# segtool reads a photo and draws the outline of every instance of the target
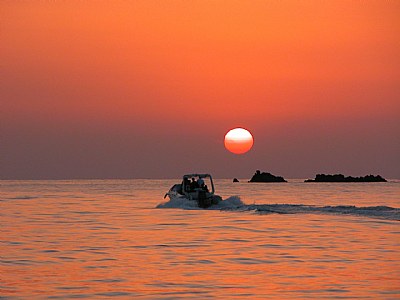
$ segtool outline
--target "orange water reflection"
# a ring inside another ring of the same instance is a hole
[[[300,214],[290,215],[259,215],[249,212],[194,211],[174,209],[152,209],[159,201],[153,193],[161,188],[140,190],[131,185],[121,185],[114,189],[107,183],[91,184],[77,186],[72,185],[42,191],[44,186],[31,188],[29,195],[37,195],[35,199],[15,199],[1,202],[1,265],[1,295],[24,297],[58,296],[63,297],[100,297],[199,298],[303,298],[307,297],[392,298],[398,296],[400,283],[400,266],[398,222],[350,216]],[[1,197],[18,195],[5,191]]]

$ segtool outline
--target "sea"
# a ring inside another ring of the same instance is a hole
[[[192,205],[163,198],[170,187],[180,179],[157,180],[136,180],[96,180],[0,181],[0,299],[69,299],[78,298],[101,299],[333,299],[400,299],[400,180],[390,180],[386,183],[305,183],[301,180],[291,180],[287,183],[249,183],[244,179],[234,184],[231,179],[215,179],[216,191],[224,200],[218,205],[207,209],[199,209]]]

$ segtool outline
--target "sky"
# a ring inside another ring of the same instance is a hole
[[[289,178],[312,178],[318,173],[341,173],[354,176],[379,174],[387,178],[400,178],[400,1],[224,1],[192,0],[72,1],[1,1],[0,9],[0,179],[167,178],[178,178],[184,173],[209,172],[218,178],[249,178],[258,169]],[[254,146],[247,154],[235,155],[224,148],[224,135],[235,126],[248,129],[254,135]]]

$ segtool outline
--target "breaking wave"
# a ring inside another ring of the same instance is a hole
[[[242,202],[239,196],[232,196],[211,207],[207,210],[235,211],[238,212],[253,212],[260,215],[269,214],[320,214],[341,215],[362,216],[366,217],[400,221],[400,208],[395,208],[387,206],[374,206],[360,207],[349,205],[323,206],[296,204],[257,204],[247,205]],[[199,209],[195,201],[189,201],[183,198],[179,199],[173,199],[167,202],[158,205],[157,208],[169,208],[192,209]]]

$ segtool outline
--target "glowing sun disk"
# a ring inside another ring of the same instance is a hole
[[[237,154],[241,154],[245,153],[251,149],[254,143],[253,138],[251,134],[248,130],[241,128],[236,128],[231,130],[225,135],[224,144],[227,150],[228,150],[233,153]]]

